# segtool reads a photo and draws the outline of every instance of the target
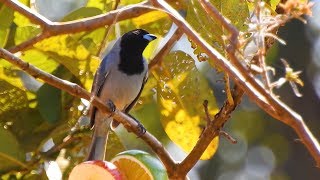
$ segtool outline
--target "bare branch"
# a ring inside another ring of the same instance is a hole
[[[235,139],[230,135],[226,132],[221,130],[219,131],[219,135],[224,137],[230,142],[233,144],[236,144],[237,142],[237,140]]]
[[[233,94],[234,104],[232,105],[226,100],[223,106],[220,110],[215,116],[213,120],[211,120],[202,133],[202,134],[198,141],[192,150],[188,155],[180,164],[176,169],[176,174],[180,175],[185,176],[197,162],[208,146],[215,137],[219,136],[219,133],[221,128],[224,124],[230,117],[230,115],[240,103],[244,92],[240,88],[237,84],[234,88]],[[206,107],[205,110],[206,112]]]
[[[20,68],[29,74],[44,81],[49,84],[55,87],[65,91],[72,95],[77,97],[87,99],[88,101],[93,100],[92,101],[92,105],[96,106],[101,111],[107,114],[113,113],[113,118],[124,125],[125,128],[139,136],[147,143],[158,156],[167,169],[168,171],[172,171],[175,166],[175,162],[170,155],[163,146],[154,136],[147,132],[144,135],[140,136],[141,135],[137,127],[137,122],[127,115],[118,110],[112,113],[108,106],[107,106],[99,99],[96,97],[92,99],[91,94],[82,88],[78,85],[65,80],[63,80],[57,77],[43,71],[26,62],[23,61],[6,50],[0,47],[0,57],[5,59],[12,64]]]
[[[41,27],[45,27],[53,23],[45,17],[38,13],[33,11],[17,0],[0,0],[0,2],[2,2],[8,6],[9,7],[20,13],[25,16],[32,22],[41,26]]]
[[[265,91],[263,87],[249,74],[247,72],[248,70],[244,68],[242,64],[238,61],[233,61],[232,59],[232,64],[223,56],[216,50],[209,45],[180,15],[168,4],[162,0],[152,0],[155,6],[165,9],[168,13],[169,16],[182,31],[188,35],[190,39],[191,39],[200,46],[207,55],[213,60],[215,64],[221,68],[227,73],[229,74],[232,79],[236,82],[245,90],[249,97],[255,101],[261,107],[274,117],[279,117],[272,107],[269,103],[270,99],[273,100],[273,98],[269,96],[269,93]]]
[[[146,1],[138,4],[127,6],[123,8],[111,11],[106,14],[103,14],[91,17],[73,21],[65,22],[52,22],[41,15],[31,10],[27,7],[16,0],[12,1],[8,0],[0,0],[8,6],[21,13],[27,17],[33,22],[40,25],[43,29],[43,32],[39,35],[14,47],[12,47],[8,50],[13,53],[20,51],[25,50],[29,48],[36,43],[46,38],[54,36],[63,34],[74,33],[93,30],[113,23],[132,18],[137,17],[145,13],[152,11],[154,9],[148,8],[149,3]]]
[[[249,74],[247,70],[240,62],[232,53],[229,54],[232,64],[226,59],[218,52],[214,49],[203,39],[193,29],[169,4],[162,0],[152,0],[152,3],[156,6],[164,9],[169,12],[168,14],[178,27],[192,39],[196,43],[197,43],[214,62],[218,66],[230,75],[230,76],[246,93],[253,101],[265,111],[273,117],[283,122],[293,128],[301,139],[313,157],[316,161],[318,166],[320,166],[320,147],[319,143],[315,138],[306,125],[305,125],[301,116],[292,110],[286,105],[282,102],[274,97],[268,92]],[[199,144],[202,139],[199,140],[196,146]],[[213,133],[208,132],[208,136]],[[202,133],[205,134],[206,130]],[[189,162],[185,159],[184,161]]]

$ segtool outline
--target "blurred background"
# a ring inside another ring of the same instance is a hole
[[[91,130],[85,127],[88,119],[84,116],[87,103],[34,79],[0,58],[0,172],[2,179],[55,179],[66,178],[72,167],[82,161],[87,152],[86,148],[90,142]],[[303,179],[312,180],[320,179],[320,172],[314,160],[291,128],[272,118],[244,96],[242,102],[225,125],[224,130],[237,140],[238,144],[232,144],[224,138],[220,138],[218,150],[210,160],[200,160],[188,175],[193,180],[217,179],[222,180],[299,180]],[[199,59],[206,58],[197,47],[189,42],[187,37],[183,36],[168,55],[164,57],[163,68],[158,68],[150,73],[150,78],[139,102],[132,113],[153,134],[165,145],[176,160],[182,160],[187,154],[181,149],[187,149],[184,144],[178,146],[172,142],[189,134],[196,136],[202,130],[204,119],[202,101],[208,98],[211,114],[215,113],[225,100],[223,74],[215,69],[207,62],[198,62]],[[175,27],[165,14],[147,14],[147,15],[118,23],[111,27],[108,33],[104,27],[91,32],[57,36],[41,42],[31,49],[16,55],[40,68],[61,78],[77,83],[90,90],[94,72],[99,63],[99,56],[102,52],[100,46],[105,46],[106,50],[114,40],[126,31],[139,27],[144,28],[160,37],[157,41],[149,46],[144,55],[150,59],[169,37],[170,32],[174,32]],[[276,75],[272,78],[273,82],[285,75],[285,69],[279,58],[285,58],[295,71],[302,70],[301,78],[304,83],[304,87],[298,87],[303,97],[296,97],[289,83],[274,91],[282,100],[303,117],[306,123],[317,139],[320,139],[320,110],[320,38],[320,4],[314,0],[313,17],[307,17],[308,25],[295,19],[279,29],[278,36],[286,41],[286,46],[276,42],[268,52],[267,63],[276,69]],[[24,4],[31,7],[52,21],[67,21],[100,14],[130,4],[140,2],[139,0],[120,1],[119,5],[115,8],[115,1],[109,0],[62,0],[58,1],[50,0],[34,1],[22,0]],[[21,15],[12,11],[1,4],[0,17],[9,17],[5,20],[0,18],[2,35],[0,41],[1,47],[9,48],[38,34],[41,30]],[[217,25],[209,19],[201,9],[197,1],[170,1],[175,8],[183,11],[189,23],[196,27],[197,31],[217,49],[221,50],[222,30],[216,29]],[[153,153],[140,139],[120,127],[110,138],[108,146],[108,159],[125,149],[141,149]],[[246,28],[245,23],[250,11],[246,3],[240,1],[212,1],[242,31]],[[181,116],[184,121],[197,119],[200,123],[194,124],[195,128],[183,126],[183,131],[179,134],[172,128],[168,128],[178,113],[187,115]],[[191,132],[190,128],[198,130],[199,132]],[[63,148],[54,148],[63,143]],[[170,111],[170,107],[177,110]]]

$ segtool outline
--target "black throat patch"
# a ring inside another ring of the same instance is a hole
[[[138,36],[134,34],[126,34],[121,38],[120,47],[120,62],[118,66],[118,69],[124,73],[128,75],[130,75],[141,74],[144,70],[144,63],[142,54],[149,42],[146,40],[141,37],[143,36]]]
[[[142,54],[137,53],[129,52],[124,49],[121,49],[120,52],[120,62],[118,66],[118,69],[124,73],[128,75],[130,75],[141,74],[144,70],[145,66],[144,68],[143,58]]]

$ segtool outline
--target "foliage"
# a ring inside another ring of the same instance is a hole
[[[73,166],[83,160],[87,153],[87,148],[90,142],[90,131],[84,126],[86,119],[83,115],[86,111],[84,104],[78,99],[66,93],[43,82],[37,80],[15,67],[0,59],[0,163],[0,171],[2,178],[7,179],[12,177],[30,179],[44,178],[48,170],[43,165],[48,162],[58,162],[65,178]],[[184,43],[177,43],[170,53],[163,58],[162,67],[152,70],[148,83],[145,88],[140,99],[133,112],[143,124],[165,144],[173,142],[186,152],[190,152],[196,143],[206,124],[206,115],[202,107],[203,100],[209,100],[209,114],[215,114],[219,110],[212,84],[205,75],[204,67],[208,67],[208,62],[199,62],[207,59],[200,49],[190,42],[183,36]],[[164,12],[154,11],[145,14],[139,17],[122,21],[108,28],[101,28],[91,31],[56,36],[40,41],[31,48],[17,54],[20,58],[41,69],[63,79],[76,83],[90,91],[94,73],[100,62],[100,51],[105,42],[109,45],[121,34],[134,28],[144,28],[160,37],[157,41],[149,46],[144,53],[147,58],[151,59],[172,25],[169,17]],[[0,47],[10,48],[40,34],[41,28],[19,13],[0,3]],[[221,52],[225,54],[225,48],[228,44],[225,37],[228,35],[222,25],[213,21],[202,8],[197,0],[179,1],[180,6],[176,8],[187,12],[186,20],[190,23],[207,42]],[[247,31],[248,25],[249,11],[252,11],[252,3],[241,0],[211,0],[212,4],[241,31]],[[70,21],[93,16],[108,12],[113,9],[114,1],[108,0],[90,0],[82,7],[74,8],[58,21]],[[125,145],[114,133],[108,141],[107,158],[111,159],[113,155],[125,149]],[[216,152],[219,142],[218,136],[211,143],[201,158],[210,159]],[[274,13],[279,0],[265,1]],[[126,5],[141,2],[136,0],[123,0],[120,5]],[[161,122],[164,132],[151,125],[154,121]],[[261,134],[263,127],[259,126],[250,133]],[[211,68],[216,66],[210,62]],[[171,141],[165,140],[167,135]],[[65,161],[69,161],[65,165],[61,165]],[[30,2],[23,2],[29,6]]]

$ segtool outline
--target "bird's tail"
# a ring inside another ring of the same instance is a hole
[[[110,127],[110,123],[112,122],[112,118],[108,118],[100,121],[95,121],[94,127],[94,131],[90,147],[89,152],[87,159],[88,161],[91,160],[103,160],[105,159],[105,155],[107,143],[108,136]]]

